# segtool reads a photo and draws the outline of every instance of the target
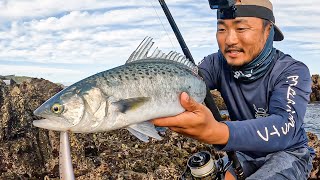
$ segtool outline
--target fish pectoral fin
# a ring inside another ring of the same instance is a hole
[[[139,139],[145,142],[148,142],[149,137],[151,137],[160,140],[162,139],[159,135],[157,130],[156,130],[154,125],[152,123],[148,122],[142,122],[144,123],[134,124],[127,127],[128,130]]]
[[[136,98],[122,99],[118,101],[111,103],[116,106],[117,106],[118,110],[122,113],[124,113],[130,110],[133,110],[140,107],[141,106],[151,98],[147,97],[138,97]]]

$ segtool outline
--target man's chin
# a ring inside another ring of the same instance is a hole
[[[228,65],[236,68],[239,68],[243,66],[243,62],[240,61],[242,60],[234,59],[227,59],[227,61]]]

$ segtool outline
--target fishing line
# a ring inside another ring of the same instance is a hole
[[[149,0],[146,1],[150,1],[149,2],[153,8],[158,18],[158,19],[160,22],[167,36],[168,37],[173,49],[177,52],[176,47],[174,46],[172,41],[167,30],[164,25],[164,24],[161,19],[158,13],[157,12],[156,8],[152,2],[152,0],[151,1]]]

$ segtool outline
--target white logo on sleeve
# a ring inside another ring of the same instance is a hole
[[[287,103],[284,107],[285,107],[287,112],[288,112],[288,117],[284,123],[281,127],[277,127],[273,124],[272,127],[264,127],[264,132],[257,129],[257,133],[259,137],[263,140],[267,142],[269,141],[269,137],[274,136],[280,137],[282,135],[287,135],[290,130],[295,128],[295,122],[296,122],[295,118],[297,117],[295,109],[294,105],[296,105],[295,98],[296,94],[297,96],[296,90],[296,86],[298,83],[299,76],[288,76],[286,82],[288,86],[287,91],[286,97]],[[260,117],[264,117],[268,116],[267,111],[262,108],[258,108],[254,105],[253,105],[256,112],[255,114],[256,118]]]
[[[255,110],[255,117],[257,118],[270,116],[269,115],[267,112],[268,112],[268,108],[264,109],[265,108],[257,108],[255,104],[253,104],[253,106]]]

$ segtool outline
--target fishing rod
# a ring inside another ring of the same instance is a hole
[[[194,60],[189,49],[188,48],[180,31],[174,20],[173,16],[172,16],[170,11],[164,0],[159,0],[159,2],[171,26],[172,30],[173,30],[178,41],[185,56],[192,62],[196,65]],[[219,122],[223,121],[223,118],[221,116],[212,96],[210,91],[208,87],[207,88],[207,93],[205,98],[204,101],[207,107],[209,108],[213,115],[215,119]],[[233,12],[235,1],[233,0],[229,0],[219,1],[215,2],[214,0],[209,0],[209,4],[212,9],[218,9],[222,6],[224,8],[219,11],[225,11],[227,15],[228,13]],[[243,169],[234,151],[229,151],[231,152],[227,152],[228,157],[231,162],[232,160],[232,165],[235,170],[236,175],[238,179],[239,180],[245,180],[244,176]],[[201,71],[198,71],[199,76],[203,77]]]
[[[164,0],[159,0],[161,6],[172,28],[180,45],[183,52],[187,59],[189,59],[192,63],[196,65],[196,64],[192,56],[190,51],[187,46],[181,33],[175,22],[173,17],[171,14],[169,9],[166,4]],[[209,88],[207,88],[207,93],[204,101],[206,105],[211,111],[216,120],[220,122],[221,121],[223,121],[222,117],[221,117],[218,109],[214,101],[210,92]],[[199,76],[203,77],[203,76],[199,70],[198,72]]]

